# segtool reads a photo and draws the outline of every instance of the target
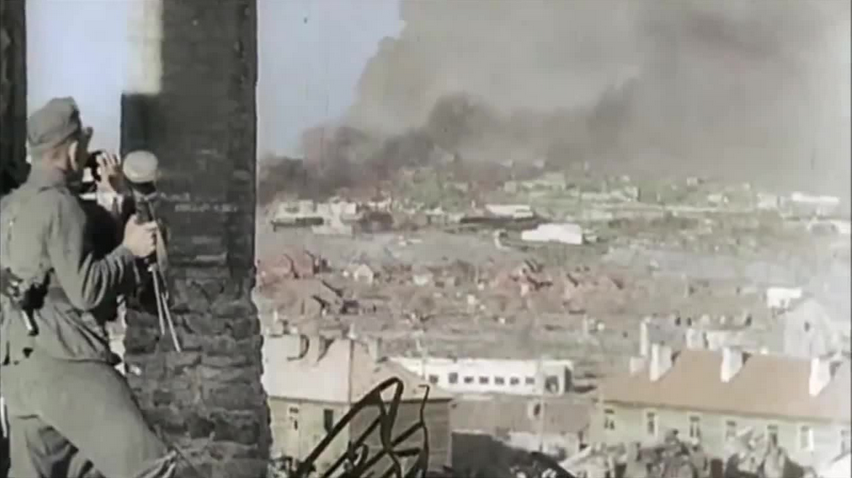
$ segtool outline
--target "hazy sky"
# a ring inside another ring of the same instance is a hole
[[[353,101],[356,84],[366,63],[376,53],[381,38],[397,35],[401,29],[398,0],[258,0],[259,31],[258,138],[258,154],[272,153],[296,155],[299,135],[303,129],[339,117]],[[120,136],[120,99],[125,77],[127,57],[127,21],[128,5],[132,0],[27,0],[29,110],[40,106],[53,96],[74,96],[80,105],[86,122],[95,128],[94,146],[117,149]]]
[[[298,139],[302,130],[343,114],[353,101],[357,82],[367,62],[377,51],[379,41],[384,37],[397,35],[403,26],[399,18],[398,0],[259,0],[259,40],[260,78],[258,88],[258,112],[260,119],[258,131],[258,153],[279,152],[286,154],[297,154]]]

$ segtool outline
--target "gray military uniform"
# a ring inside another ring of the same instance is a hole
[[[174,456],[147,425],[124,378],[113,367],[117,360],[110,350],[103,317],[113,315],[116,295],[132,290],[138,279],[133,255],[121,245],[102,257],[94,253],[88,219],[79,199],[69,190],[67,178],[61,171],[41,166],[36,161],[26,183],[0,202],[0,265],[21,278],[46,277],[47,285],[43,306],[31,315],[38,331],[35,336],[28,334],[22,311],[6,296],[2,296],[2,327],[0,331],[0,388],[8,406],[11,446],[11,478],[95,477],[104,476],[111,478],[168,477],[174,475]],[[69,121],[79,131],[78,110],[71,99],[53,100],[29,120],[30,139],[33,144],[34,131],[48,136]]]

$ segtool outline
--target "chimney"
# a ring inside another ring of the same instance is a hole
[[[729,382],[742,368],[744,361],[744,356],[742,351],[736,350],[726,345],[722,350],[721,381],[725,383]]]
[[[832,376],[832,364],[830,360],[818,357],[811,358],[809,381],[809,394],[813,397],[818,396],[826,386],[830,383]]]
[[[706,337],[704,332],[691,327],[686,329],[685,338],[686,348],[690,350],[702,350],[707,348]]]
[[[333,340],[317,335],[315,335],[307,338],[307,350],[305,356],[305,360],[312,364],[316,363],[321,360]]]
[[[657,343],[653,343],[650,348],[651,355],[649,368],[650,378],[651,381],[657,381],[671,368],[673,363],[672,358],[672,351],[671,347]]]
[[[377,337],[372,337],[367,339],[367,345],[368,351],[370,355],[374,362],[378,362],[384,359],[382,347],[382,342],[381,338]]]
[[[629,371],[632,376],[640,372],[645,366],[647,361],[646,357],[630,357],[629,364]]]
[[[650,320],[646,317],[641,321],[640,326],[640,355],[643,357],[647,357],[649,353],[649,346],[650,342],[648,329]]]

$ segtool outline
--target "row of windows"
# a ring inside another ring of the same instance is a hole
[[[491,385],[492,377],[486,376],[479,376],[478,378],[473,376],[464,376],[462,379],[464,384],[473,384],[477,382],[481,385]],[[455,372],[450,372],[447,377],[447,382],[452,385],[459,383],[459,374]],[[508,377],[508,384],[511,386],[517,386],[521,384],[521,378],[516,376]],[[506,377],[500,376],[493,376],[493,382],[496,385],[506,385],[507,382]],[[440,380],[439,374],[429,374],[428,379],[431,384],[438,384]],[[524,385],[535,385],[535,377],[528,376],[524,378]]]
[[[814,439],[813,428],[808,425],[800,425],[798,432],[799,441],[798,445],[800,449],[808,451],[814,449]],[[645,414],[645,433],[651,437],[656,437],[658,433],[658,416],[655,411],[647,410]],[[701,417],[697,415],[690,415],[689,420],[688,437],[695,439],[701,439],[702,435],[701,422]],[[724,423],[724,433],[725,439],[731,439],[737,435],[738,425],[735,419],[727,419]],[[607,408],[604,412],[604,419],[603,426],[604,430],[615,430],[616,426],[615,417],[615,411]],[[842,429],[840,433],[841,451],[846,452],[852,450],[852,441],[849,429]],[[766,429],[767,435],[770,441],[777,444],[779,436],[779,425],[769,424]]]
[[[288,420],[292,429],[297,431],[299,428],[299,415],[300,411],[298,406],[290,406],[288,409]],[[335,425],[334,416],[334,411],[331,409],[323,409],[323,420],[324,430],[329,434]]]

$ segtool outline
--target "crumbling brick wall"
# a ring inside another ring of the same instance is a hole
[[[260,381],[262,363],[260,326],[250,293],[254,280],[255,143],[256,25],[256,0],[233,0],[218,2],[207,0],[163,0],[160,92],[125,95],[122,101],[122,148],[125,152],[139,148],[151,149],[159,158],[161,173],[159,214],[167,225],[173,313],[184,352],[176,353],[169,338],[160,336],[157,316],[137,309],[128,312],[125,342],[128,379],[149,419],[169,440],[183,450],[205,478],[258,478],[265,473],[270,437],[266,397]]]
[[[23,180],[25,176],[24,160],[25,154],[26,89],[26,45],[24,0],[0,0],[0,196]]]

